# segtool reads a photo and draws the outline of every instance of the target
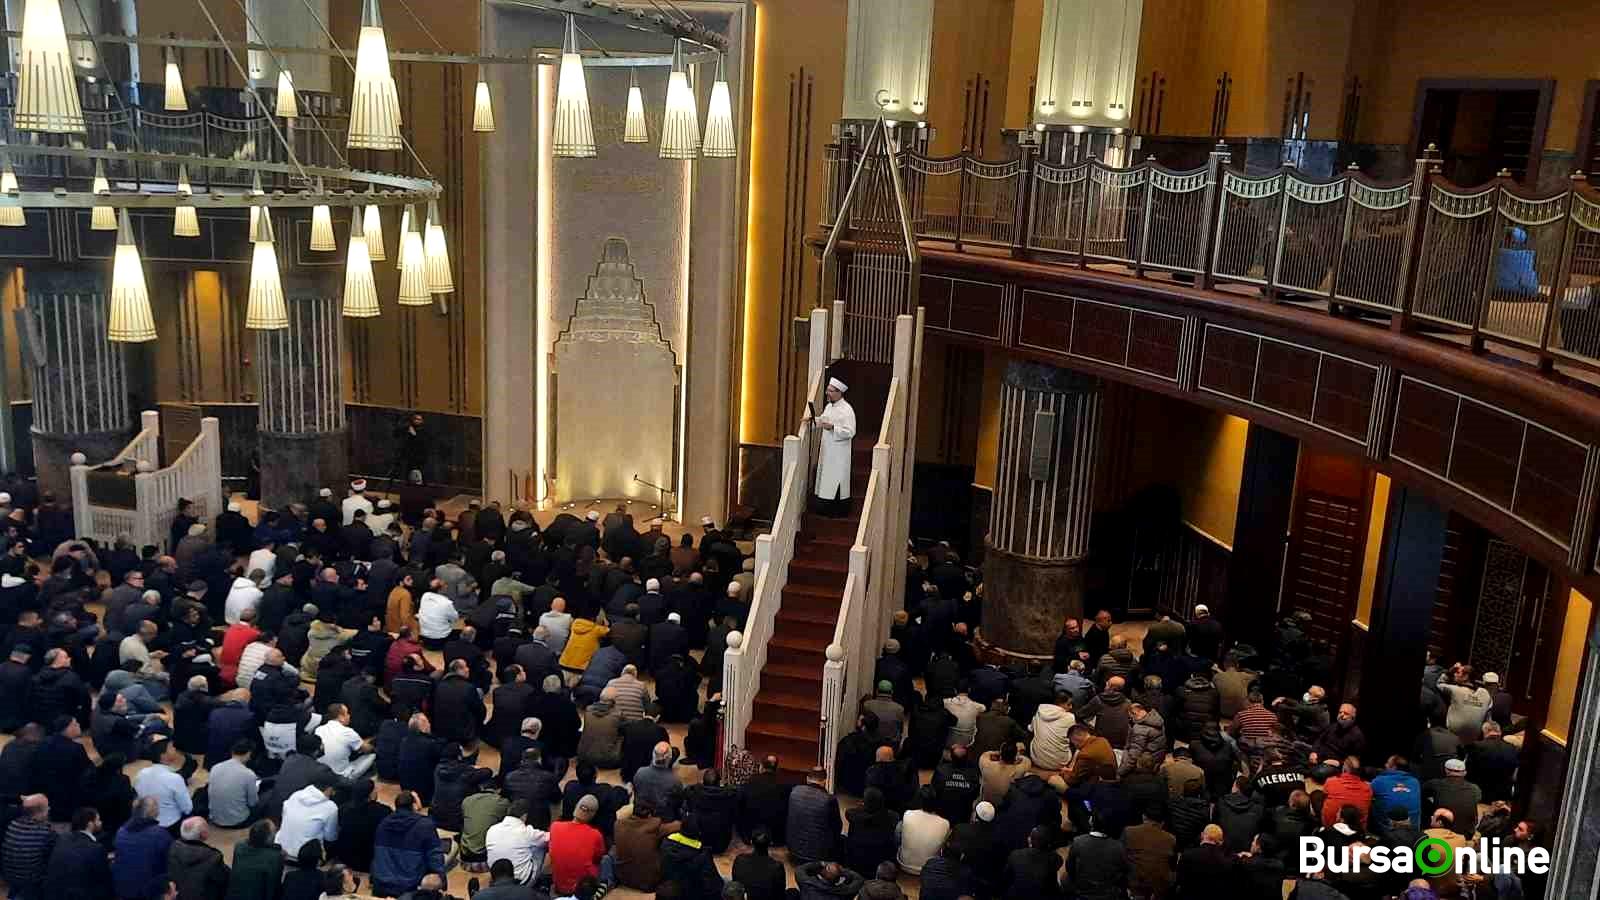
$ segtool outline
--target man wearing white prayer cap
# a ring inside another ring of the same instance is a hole
[[[815,422],[821,429],[819,436],[821,443],[815,481],[815,490],[820,514],[832,517],[842,517],[848,514],[850,506],[852,440],[856,430],[856,418],[852,406],[843,398],[848,386],[839,379],[830,377],[825,391],[827,403]]]
[[[355,479],[350,486],[350,495],[343,499],[341,506],[343,525],[348,525],[352,524],[356,510],[361,510],[370,516],[374,511],[374,504],[363,494],[368,485],[364,479]]]

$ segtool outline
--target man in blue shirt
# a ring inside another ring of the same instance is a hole
[[[1422,790],[1420,782],[1406,767],[1406,762],[1401,756],[1393,755],[1387,759],[1385,769],[1370,781],[1373,797],[1369,822],[1376,822],[1379,829],[1385,829],[1390,819],[1389,810],[1396,808],[1404,809],[1412,827],[1421,828],[1421,810]]]
[[[133,786],[139,798],[153,797],[158,805],[156,819],[158,825],[169,830],[175,830],[179,823],[192,812],[193,804],[186,780],[175,768],[180,756],[172,745],[171,740],[161,740],[153,746],[159,753],[158,761],[140,772],[133,781]]]

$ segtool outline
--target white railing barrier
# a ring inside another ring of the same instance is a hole
[[[873,448],[873,460],[855,542],[851,549],[844,596],[824,668],[821,720],[819,724],[820,762],[832,778],[838,741],[853,726],[861,697],[870,692],[878,649],[889,630],[892,614],[904,592],[902,552],[909,524],[909,481],[915,410],[914,375],[918,372],[922,321],[920,311],[917,317],[902,314],[896,321],[894,368],[878,441]]]
[[[98,467],[81,464],[72,466],[72,484],[76,535],[109,544],[121,533],[128,533],[137,546],[161,545],[167,537],[179,497],[193,501],[195,516],[203,521],[221,512],[225,498],[221,482],[220,423],[215,417],[202,418],[200,435],[168,467],[156,469],[159,432],[158,413],[147,411],[141,415],[146,426],[121,454],[105,465],[135,461],[138,470],[134,477],[134,509],[91,504],[87,484],[89,471]]]
[[[167,535],[176,512],[178,498],[188,498],[194,505],[193,514],[202,521],[207,521],[222,512],[225,495],[221,488],[220,421],[212,416],[201,420],[201,433],[170,466],[157,471],[136,476],[137,504],[148,535],[144,543],[156,544]]]
[[[139,470],[155,468],[159,463],[159,412],[145,409],[140,415],[141,429],[117,455],[110,460],[92,465],[80,454],[75,454],[69,471],[75,534],[80,537],[92,537],[102,541],[110,541],[119,533],[126,531],[131,534],[135,524],[131,510],[108,507],[91,508],[88,489],[88,474],[96,468],[133,463]]]
[[[779,502],[770,533],[757,538],[755,547],[756,573],[745,631],[730,633],[723,671],[723,751],[743,745],[766,660],[767,645],[773,633],[795,545],[809,502],[815,441],[811,407],[820,410],[824,404],[825,371],[829,360],[830,329],[827,309],[812,309],[809,346],[807,408],[803,412],[797,433],[784,438]]]

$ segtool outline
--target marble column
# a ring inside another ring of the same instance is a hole
[[[134,418],[130,408],[124,348],[106,339],[109,302],[108,273],[93,269],[71,270],[30,269],[25,272],[26,306],[22,318],[22,365],[32,387],[33,409],[32,443],[39,488],[64,499],[70,496],[70,457],[81,451],[91,464],[107,461],[118,454],[133,434]]]
[[[275,509],[314,496],[320,486],[336,487],[348,474],[348,442],[341,367],[341,298],[329,279],[288,279],[284,282],[289,328],[257,332],[257,364],[260,392],[258,439],[262,503]]]
[[[1408,753],[1421,722],[1420,685],[1445,547],[1448,512],[1416,490],[1396,483],[1389,494],[1373,607],[1361,657],[1359,708],[1359,723],[1368,740],[1367,755],[1379,760],[1389,753]]]
[[[1011,656],[1049,657],[1063,617],[1083,615],[1083,598],[1102,410],[1100,382],[1092,377],[1034,362],[1010,361],[1002,381],[998,464],[984,564],[983,638],[992,649]]]
[[[1234,639],[1250,642],[1258,647],[1268,646],[1276,620],[1283,573],[1284,553],[1291,519],[1299,449],[1298,439],[1253,422],[1248,427],[1236,514],[1233,547],[1229,559],[1227,607],[1221,611]]]

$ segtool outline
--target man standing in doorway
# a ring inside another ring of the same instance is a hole
[[[831,517],[842,517],[848,514],[850,507],[852,441],[856,430],[856,418],[852,407],[843,397],[849,386],[837,378],[830,378],[825,393],[827,404],[816,422],[821,428],[821,444],[816,475],[815,493],[819,501],[819,513]]]

